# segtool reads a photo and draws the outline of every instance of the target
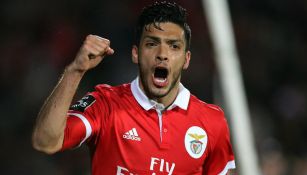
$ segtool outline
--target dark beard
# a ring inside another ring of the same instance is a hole
[[[166,93],[162,94],[156,93],[150,90],[150,89],[147,83],[146,82],[146,78],[144,72],[146,71],[143,71],[141,66],[139,62],[138,64],[139,68],[139,73],[142,85],[143,85],[144,91],[146,95],[149,99],[158,99],[167,96],[171,90],[175,87],[176,84],[179,80],[181,76],[181,72],[182,68],[179,71],[174,73],[172,79],[175,81],[172,81],[170,86]]]

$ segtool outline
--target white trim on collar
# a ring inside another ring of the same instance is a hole
[[[138,77],[132,81],[131,86],[131,90],[134,97],[141,106],[146,110],[148,110],[154,108],[157,104],[158,103],[148,98],[141,89],[139,85],[139,77]],[[180,82],[179,87],[179,92],[174,102],[169,106],[167,110],[170,110],[176,107],[177,106],[185,110],[187,110],[189,102],[190,97],[190,93],[188,89],[186,89]]]

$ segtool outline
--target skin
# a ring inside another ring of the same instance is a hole
[[[173,23],[167,22],[165,23],[160,23],[160,28],[163,30],[156,29],[153,25],[149,25],[147,30],[143,30],[140,42],[139,47],[133,45],[132,54],[132,61],[139,65],[140,84],[141,88],[149,98],[161,103],[166,107],[172,104],[176,97],[178,93],[182,70],[187,69],[189,65],[191,53],[185,50],[186,44],[184,33],[184,31],[181,27]],[[165,86],[159,86],[155,83],[154,76],[154,71],[156,67],[162,67],[168,70],[167,82]]]
[[[175,99],[178,93],[182,70],[187,69],[189,65],[191,55],[190,51],[185,50],[186,45],[183,28],[175,24],[167,22],[168,23],[160,23],[161,30],[157,29],[150,25],[148,30],[143,31],[139,47],[133,45],[132,52],[132,61],[139,65],[140,83],[141,88],[149,98],[161,103],[166,107],[170,105]],[[71,104],[74,95],[82,78],[87,71],[97,66],[105,57],[114,53],[114,51],[110,46],[110,40],[94,35],[88,35],[85,40],[73,62],[67,66],[60,80],[42,107],[38,115],[32,136],[32,143],[34,148],[39,151],[49,154],[55,153],[61,149],[64,137],[64,131],[66,124],[66,115]],[[165,67],[168,71],[167,82],[165,86],[157,86],[153,77],[154,73],[155,67]],[[232,174],[233,170],[227,173]]]
[[[62,146],[64,137],[64,131],[66,124],[66,115],[73,98],[73,97],[82,78],[87,71],[95,67],[102,61],[104,57],[108,55],[112,55],[114,51],[110,46],[110,41],[101,37],[93,35],[88,35],[85,40],[73,62],[67,66],[59,82],[45,102],[40,111],[37,118],[36,124],[33,131],[32,138],[32,145],[36,150],[44,152],[48,154],[52,154],[60,150]]]
[[[181,76],[181,71],[188,67],[190,59],[190,52],[185,50],[184,30],[177,25],[172,23],[160,23],[161,31],[151,26],[148,30],[143,31],[139,47],[133,45],[132,52],[132,61],[139,65],[140,75],[140,82],[141,88],[146,94],[150,98],[164,104],[164,106],[168,106],[173,102],[176,97]],[[66,115],[75,93],[82,78],[87,71],[97,66],[103,60],[105,56],[111,55],[115,52],[110,46],[110,40],[94,35],[88,35],[75,58],[73,62],[67,66],[60,80],[42,107],[38,115],[32,136],[32,143],[34,148],[48,154],[52,154],[60,150],[62,146],[64,137],[64,131],[66,124]],[[157,66],[167,68],[169,73],[167,79],[167,85],[160,87],[155,85],[153,79],[154,68]]]

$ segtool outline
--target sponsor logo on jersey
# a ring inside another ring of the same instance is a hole
[[[132,128],[132,129],[128,131],[124,134],[123,133],[123,138],[126,139],[130,140],[141,141],[141,139],[138,134],[136,128]]]
[[[205,151],[207,144],[208,138],[206,133],[205,130],[197,126],[191,126],[187,131],[185,135],[185,146],[186,150],[190,156],[196,159],[200,158],[202,156]]]
[[[146,173],[146,174],[150,175],[164,174],[171,175],[174,173],[175,167],[175,163],[173,162],[169,162],[164,159],[161,158],[151,157],[149,171],[150,169],[150,173]],[[124,167],[118,165],[117,167],[117,171],[116,175],[139,175],[135,173],[130,171],[128,168]],[[144,174],[143,172],[142,175]]]
[[[87,95],[85,96],[80,100],[75,103],[75,104],[70,107],[70,110],[81,111],[79,112],[84,112],[85,109],[90,106],[95,102],[95,98],[91,95]]]

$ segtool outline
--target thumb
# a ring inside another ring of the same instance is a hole
[[[114,54],[114,50],[113,49],[109,47],[106,52],[106,55],[113,55]]]

